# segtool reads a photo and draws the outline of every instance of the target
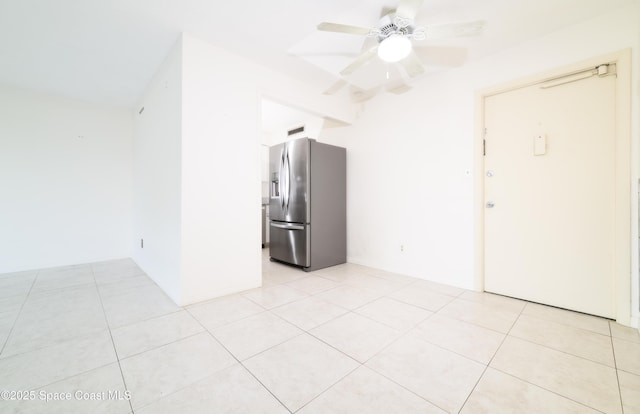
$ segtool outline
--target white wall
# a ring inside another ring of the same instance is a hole
[[[348,251],[349,261],[391,270],[466,288],[474,288],[473,219],[473,179],[465,173],[473,170],[474,110],[474,95],[476,91],[490,86],[626,48],[633,47],[633,164],[632,181],[636,190],[638,174],[639,124],[639,99],[640,7],[635,5],[571,27],[455,70],[427,77],[410,92],[399,96],[388,94],[368,102],[354,126],[341,129],[347,135],[348,173]],[[634,243],[637,243],[637,204],[634,204]],[[638,273],[637,260],[634,256],[634,280]],[[406,251],[399,251],[402,243]]]
[[[182,41],[178,41],[146,89],[133,112],[135,129],[133,150],[134,158],[134,187],[133,258],[150,277],[176,302],[180,300],[181,192],[181,157],[182,129],[181,113],[182,79]],[[144,239],[144,248],[141,247],[140,239]],[[139,115],[140,107],[144,107],[144,111]]]
[[[473,268],[472,219],[473,182],[465,173],[472,168],[472,130],[464,131],[465,116],[472,123],[473,111],[460,111],[460,103],[454,86],[433,84],[425,94],[419,88],[404,96],[389,95],[368,104],[352,131],[343,131],[347,138],[348,242],[348,261],[469,288]]]
[[[351,106],[338,98],[318,95],[305,85],[250,61],[188,35],[183,34],[142,97],[136,109],[145,106],[144,112],[135,118],[134,177],[134,259],[180,306],[259,286],[261,282],[261,192],[260,153],[262,137],[260,130],[260,104],[263,96],[275,97],[284,102],[295,102],[315,113],[328,113],[332,117],[346,123],[354,118]],[[140,237],[145,239],[144,249],[139,247]]]
[[[261,197],[259,115],[259,102],[256,84],[257,73],[250,62],[190,36],[183,35],[182,221],[182,303],[191,303],[226,294],[257,287],[261,284],[260,261],[260,219]]]
[[[348,132],[344,125],[336,126],[332,120],[325,119],[321,130],[319,135],[317,139],[320,142],[341,147],[347,147]]]
[[[187,304],[259,286],[261,282],[261,187],[260,154],[263,137],[261,130],[261,105],[264,95],[281,102],[295,102],[298,109],[307,109],[313,113],[325,113],[347,122],[353,119],[352,107],[338,98],[319,95],[307,86],[237,55],[188,35],[183,35],[182,220],[182,291],[180,303]],[[311,129],[320,130],[320,122],[314,122]]]
[[[0,90],[0,273],[128,257],[131,253],[132,123],[130,111],[4,86]]]

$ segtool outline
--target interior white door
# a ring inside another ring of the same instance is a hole
[[[615,186],[615,134],[616,76],[595,77],[546,88],[538,84],[487,97],[484,105],[486,134],[485,178],[485,291],[492,292],[610,318],[615,318],[614,264]]]

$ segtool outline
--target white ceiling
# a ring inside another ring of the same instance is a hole
[[[46,91],[95,102],[131,106],[140,95],[178,37],[184,31],[316,86],[319,93],[338,79],[336,75],[360,50],[363,39],[353,35],[316,32],[315,27],[321,20],[365,26],[374,26],[383,7],[395,7],[397,1],[375,0],[248,0],[244,1],[184,0],[0,0],[0,83]],[[416,19],[420,25],[481,19],[487,21],[487,30],[482,37],[428,43],[429,46],[460,46],[468,49],[467,60],[475,59],[639,0],[426,0]],[[435,64],[430,70],[440,69]]]

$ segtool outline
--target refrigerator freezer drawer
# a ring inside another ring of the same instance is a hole
[[[309,225],[297,224],[271,221],[270,226],[270,240],[269,245],[271,258],[284,262],[304,267],[310,267],[309,238]]]

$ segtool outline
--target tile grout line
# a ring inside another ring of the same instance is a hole
[[[616,380],[618,388],[618,393],[619,395],[622,412],[624,414],[625,410],[624,407],[624,403],[622,397],[622,392],[620,383],[618,366],[617,362],[615,349],[614,340],[611,327],[611,322],[609,322],[608,325],[610,334],[612,353],[613,353],[614,367],[615,372],[616,376]]]
[[[298,412],[315,400],[324,394],[336,385],[354,372],[362,367],[364,365],[359,363],[355,368],[348,372],[330,385],[325,389],[323,390],[317,395],[312,398],[296,410],[295,412]]]
[[[405,332],[401,333],[402,334],[380,350],[374,355],[365,361],[362,365],[379,375],[407,391],[437,408],[446,412],[447,410],[439,406],[435,403],[411,390],[402,384],[382,373],[378,371],[374,368],[367,365],[366,364],[374,358],[392,346],[397,342],[403,338],[409,335],[413,327]],[[431,318],[435,313],[433,313],[425,318],[421,323]],[[426,343],[428,342],[420,340]],[[448,350],[446,351],[453,352]],[[468,359],[470,358],[464,357]]]
[[[220,341],[193,315],[186,309],[185,309],[202,327],[208,333],[210,337],[220,345],[232,358],[236,360],[238,364],[244,368],[267,392],[273,396],[275,400],[279,402],[289,413],[293,413],[272,391],[255,376],[253,372],[246,367],[229,349]],[[303,334],[304,332],[300,334],[288,339],[287,341],[291,339],[295,338]],[[259,353],[248,358],[252,358],[255,356],[265,351]],[[193,383],[189,385],[190,387]]]
[[[40,390],[44,389],[44,388],[71,378],[74,378],[79,376],[105,367],[112,364],[113,362],[93,368],[87,371],[80,372],[76,374],[63,378],[57,380],[37,387],[29,390]],[[40,271],[36,271],[36,276],[28,293],[19,311],[19,315],[20,314],[27,300],[31,293],[32,287],[34,286]],[[45,346],[28,351],[8,356],[7,358],[26,354],[30,352],[42,350],[48,348],[53,345],[48,345],[50,346]],[[87,335],[82,337],[84,338],[92,335]],[[72,289],[78,286],[71,286]],[[88,282],[87,286],[91,284]],[[17,316],[16,319],[17,322]]]
[[[481,365],[485,365],[485,369],[481,372],[483,373],[477,379],[476,386],[484,374],[488,366],[481,362],[462,354],[437,344],[432,343],[423,339],[412,336],[412,338],[429,345],[433,346],[442,350],[453,354],[470,361]],[[401,387],[415,395],[420,398],[426,401],[430,404],[444,411],[448,411],[435,403],[407,388],[403,385],[397,382],[392,378],[390,378],[378,371],[373,368],[366,366],[370,369],[397,385]],[[409,335],[412,330],[416,328],[417,325],[410,329],[405,332],[388,346],[379,351],[378,354],[385,350],[403,337]],[[431,314],[421,321],[420,324],[427,321],[437,314],[437,311]],[[478,326],[469,322],[463,321],[453,318],[451,318],[457,321],[466,323],[471,325]],[[475,386],[469,393],[467,400],[475,388]],[[367,362],[374,358],[377,354],[367,360]],[[498,332],[505,336],[504,340],[507,335],[502,332]],[[460,406],[460,411],[464,406],[464,402],[461,408]],[[467,401],[465,398],[465,403]],[[443,307],[447,305],[441,306]]]
[[[468,356],[451,349],[445,347],[439,344],[430,342],[430,341],[420,338],[421,337],[412,336],[412,338],[430,345],[445,351],[452,354],[456,355],[469,361],[482,365],[486,365],[483,361],[479,361]],[[506,338],[506,334],[503,333],[502,336],[503,334]],[[428,318],[424,320],[427,322]]]
[[[29,391],[33,391],[42,390],[46,388],[51,386],[73,378],[79,377],[85,374],[90,373],[109,366],[110,365],[114,364],[114,362],[111,362],[92,368],[86,371],[84,371],[62,378],[56,380],[40,386],[32,388],[29,388]]]
[[[305,329],[302,329],[304,333],[308,335],[352,360],[357,364],[353,369],[346,373],[341,377],[327,387],[296,410],[296,412],[301,410],[306,406],[324,394],[336,385],[354,372],[358,369],[365,365],[364,364],[337,348],[314,335],[310,331],[332,321],[333,321],[350,313],[355,313],[353,310],[344,308],[338,304],[332,304],[348,311],[333,318],[332,319],[314,327],[309,330]],[[343,283],[340,283],[339,286],[344,285]],[[278,315],[277,316],[284,320],[283,318]]]
[[[286,342],[302,335],[306,334],[324,344],[339,353],[356,362],[357,366],[332,384],[295,411],[300,410],[311,402],[319,397],[356,370],[366,364],[362,363],[351,356],[320,338],[314,335],[308,330],[302,328],[288,321],[279,315],[272,312],[270,308],[265,310],[283,321],[296,327],[303,332],[298,335],[287,339],[279,343],[261,351],[247,358],[247,360],[262,354]],[[207,330],[212,337],[222,346],[266,389],[288,410],[293,412],[280,401],[256,376],[217,339],[213,333]],[[440,408],[432,402],[422,397],[410,390],[374,370],[373,371],[413,394],[432,405]],[[398,332],[401,334],[381,350],[378,353],[390,346],[410,331],[410,329],[405,332]],[[332,321],[349,313],[353,313],[359,315],[353,310],[342,308],[348,311],[330,320]],[[377,298],[360,306],[366,306],[366,305],[381,298]],[[331,321],[327,321],[311,329],[314,329]],[[316,295],[311,295],[298,300],[302,300]],[[424,319],[425,320],[431,317],[435,313],[433,313]],[[290,302],[279,306],[283,306],[293,302]],[[196,319],[195,316],[191,315]]]
[[[401,303],[412,306],[422,309],[426,310],[435,314],[441,311],[445,307],[449,305],[458,298],[458,297],[445,294],[434,291],[428,289],[424,289],[431,293],[443,296],[448,296],[446,297],[452,298],[442,305],[438,307],[434,310],[426,308],[404,300],[394,297],[390,295],[384,295],[383,297],[394,300]],[[392,294],[396,292],[392,292]]]
[[[330,344],[318,337],[311,333],[310,330],[299,328],[303,331],[301,335],[304,334],[308,335],[328,346],[338,352],[342,354],[352,360],[358,364],[362,364],[353,357],[347,354],[343,351]],[[260,352],[253,356],[254,357],[263,353],[273,348],[278,345],[273,346]],[[348,311],[348,312],[338,316],[332,319],[332,321],[349,313],[352,313],[352,311]],[[288,323],[290,323],[278,315],[274,315]],[[311,330],[323,325],[329,322],[326,322],[311,329]],[[280,343],[279,345],[283,343],[289,341],[287,340]],[[295,337],[300,336],[299,334]],[[289,338],[292,339],[294,338]]]
[[[496,350],[493,356],[487,365],[476,385],[461,408],[462,409],[477,386],[481,379],[485,374],[489,366],[508,337],[517,339],[561,353],[595,363],[598,363],[594,361],[552,348],[524,339],[510,335],[510,332],[517,322],[521,315],[528,315],[524,313],[525,305],[514,322],[500,345]],[[598,412],[602,412],[600,410],[562,394],[550,389],[541,386],[502,370],[491,366],[491,368],[502,373],[539,389],[546,391],[564,399],[571,401],[582,406]],[[603,364],[598,364],[604,366],[611,369],[611,367]]]
[[[424,322],[436,313],[422,308],[418,308],[420,309],[431,313],[431,314],[421,319],[417,322],[412,324],[409,328],[402,328],[400,329],[384,322],[379,321],[367,315],[357,312],[358,309],[363,308],[361,307],[350,311],[350,312],[386,327],[404,333],[405,331],[409,331],[415,328],[420,324]],[[383,297],[386,298],[388,297]],[[365,306],[367,305],[362,305]]]
[[[288,321],[281,316],[268,310],[264,310],[266,311],[259,314],[267,312],[277,318],[301,331],[302,332],[262,350],[246,358],[245,360],[258,356],[282,344],[300,336],[306,334],[316,339],[335,350],[343,354],[357,363],[360,364],[356,359],[348,355],[342,351],[336,348],[332,345],[317,337],[304,328],[298,326],[293,323]],[[215,337],[214,333],[205,328],[205,330],[212,335],[226,350],[227,348]],[[330,320],[332,321],[353,311],[346,310],[348,311]],[[257,314],[255,314],[245,318],[226,324],[227,325],[246,319]],[[314,329],[328,322],[326,322],[310,329]],[[227,350],[231,354],[235,357],[231,352]],[[196,319],[195,316],[191,315]],[[218,329],[216,328],[212,330]]]
[[[35,277],[31,284],[27,293],[20,307],[7,336],[0,349],[0,357],[4,351],[7,344],[8,344],[12,334],[17,322],[32,291],[38,277],[40,273],[40,270],[38,270]]]
[[[132,322],[129,322],[123,325],[120,325],[112,327],[113,330],[118,330],[118,329],[130,327],[137,324],[152,321],[150,320],[156,319],[170,315],[178,313],[182,310],[180,309],[157,315],[153,316],[142,319],[136,320]],[[99,292],[98,295],[100,295]]]
[[[565,400],[570,401],[581,406],[600,413],[606,414],[606,413],[596,408],[590,406],[584,403],[550,389],[544,387],[514,375],[510,373],[494,367],[491,367],[492,369],[510,377],[527,384],[531,386],[557,396]]]
[[[180,312],[180,310],[174,311],[164,314],[156,316],[119,326],[112,328],[115,330],[126,327],[129,327],[136,324],[145,322],[170,315]],[[52,343],[54,344],[45,345],[30,349],[6,356],[6,358],[27,354],[31,352],[40,351],[63,343],[68,341],[68,339],[58,344]],[[90,333],[75,337],[71,339],[81,339],[94,336],[95,335]],[[122,359],[126,359],[131,356],[138,355],[143,352],[140,352],[135,354],[128,356]],[[196,335],[197,334],[193,334],[181,339],[183,339]],[[161,347],[165,345],[162,345],[151,349],[156,349]],[[170,342],[171,343],[178,342],[176,341],[178,340]],[[99,291],[97,288],[98,295],[99,297]],[[109,326],[107,320],[107,326]],[[104,307],[103,310],[104,313]]]
[[[517,313],[516,317],[511,324],[510,328],[509,329],[506,333],[502,332],[496,331],[503,335],[504,335],[503,339],[499,347],[495,351],[493,356],[489,362],[485,367],[485,370],[478,380],[478,383],[486,371],[488,369],[489,365],[497,353],[500,348],[501,348],[507,337],[512,336],[510,337],[516,338],[516,337],[509,335],[509,334],[517,321],[524,312],[524,310],[529,302],[528,301],[524,301],[524,306]],[[576,355],[575,355],[552,348],[547,347],[547,348],[560,352],[562,352],[571,356],[581,358],[591,362],[597,363],[596,361],[588,360],[590,359],[580,357]],[[476,301],[474,301],[467,298],[462,297],[463,293],[460,294],[454,297],[453,300],[458,299],[456,298],[462,299],[465,301],[479,303]],[[516,377],[514,377],[521,381],[522,381],[540,389],[546,390],[546,389],[539,386],[535,384],[529,383],[529,382]],[[559,396],[560,397],[568,400],[573,401],[573,400],[562,395],[556,393],[550,390],[547,390],[548,391]],[[480,302],[480,304],[483,304],[491,308],[497,308],[491,304],[487,304]],[[470,324],[476,326],[481,326],[474,323],[471,323],[467,321],[461,321],[461,322]],[[575,401],[574,402],[583,406],[587,407],[589,407],[579,402]],[[353,310],[349,310],[349,312],[357,313],[355,309]],[[440,347],[441,348],[446,350],[450,352],[454,352],[453,351]],[[433,313],[435,314],[444,307],[444,306],[437,311]],[[391,297],[384,295],[381,297],[385,297],[389,298]],[[425,318],[425,320],[429,319],[432,315],[428,316],[430,317]],[[344,285],[348,285],[351,286],[350,284],[343,283]],[[468,359],[470,359],[469,358],[463,355],[460,356],[462,356]],[[505,373],[505,374],[513,377],[513,376],[507,373]],[[406,302],[399,301],[399,302],[407,304]],[[562,325],[567,325],[572,326],[571,324],[564,324]],[[545,345],[535,344],[540,346],[544,346]],[[401,384],[397,384],[399,385],[403,388],[404,388]],[[606,365],[605,365],[606,367],[610,368],[612,368]],[[356,286],[352,286],[352,287],[359,288]],[[392,343],[388,345],[390,346],[394,343]],[[391,299],[395,300],[395,298],[391,298]],[[410,304],[411,305],[415,306],[416,305]],[[332,345],[328,344],[326,344],[330,346]],[[473,360],[473,361],[478,362],[478,361]],[[360,306],[364,306],[366,305],[362,305]],[[387,348],[385,346],[385,348],[383,350]],[[341,352],[343,351],[337,350]],[[476,387],[474,387],[474,391],[475,389]],[[394,382],[396,381],[391,380]],[[440,292],[435,292],[438,293]],[[515,313],[517,312],[512,312]],[[597,333],[599,332],[594,332]],[[529,342],[531,341],[526,341]],[[603,365],[605,364],[600,364]],[[468,396],[467,399],[469,398]],[[477,386],[477,382],[476,385]]]
[[[95,273],[92,264],[91,270],[94,281],[94,283],[98,296],[103,313],[103,316],[106,323],[109,334],[116,358],[118,366],[120,372],[124,387],[124,391],[127,392],[128,390],[125,377],[124,376],[119,356],[114,342],[110,324],[107,317],[99,287],[95,278]],[[131,400],[129,397],[128,402],[132,414],[135,413],[134,412]]]
[[[81,290],[79,289],[90,287],[95,285],[94,280],[85,282],[79,283],[53,288],[35,288],[29,291],[29,295],[41,295],[42,298],[53,296],[72,290],[76,289]]]
[[[609,334],[604,334],[595,330],[578,326],[574,324],[553,319],[546,317],[528,313],[525,313],[526,305],[530,304],[565,312],[571,313],[582,316],[606,321],[607,323],[611,321],[610,319],[577,311],[562,308],[531,301],[493,293],[483,292],[495,296],[522,302],[525,306],[517,313],[529,317],[542,321],[549,322],[559,325],[566,326],[583,331],[604,336],[612,336],[609,327]],[[491,307],[495,309],[501,306],[476,301],[468,298],[458,297],[467,302],[471,302]]]
[[[357,366],[314,397],[296,411],[300,410],[319,397],[345,378],[361,367],[364,367],[367,362],[389,347],[409,333],[410,329],[404,332],[399,331],[399,336],[394,339],[380,350],[376,354],[369,358],[365,362],[361,362],[337,348],[333,345],[314,335],[308,330],[300,328],[303,330],[303,334],[307,334],[322,343],[356,362]],[[417,394],[411,390],[371,368],[367,366],[367,368],[375,372],[390,381],[423,400],[436,407],[442,409],[434,403]],[[330,320],[332,321],[349,313],[353,313],[359,315],[353,310],[347,309],[347,312]],[[329,321],[310,329],[312,330],[331,321]],[[433,313],[426,317],[423,321],[433,316]],[[258,355],[266,351],[264,350],[255,355]],[[284,320],[283,318],[278,315],[277,316]]]
[[[520,317],[521,316],[532,317],[541,321],[557,323],[558,325],[573,327],[581,330],[585,332],[605,337],[609,337],[613,339],[611,335],[605,335],[591,330],[579,328],[572,325],[560,323],[537,317],[524,313],[524,307],[518,314],[517,318],[515,319],[507,333],[472,322],[445,315],[440,315],[438,311],[434,313],[444,317],[485,329],[504,335],[508,335],[513,338],[539,346],[564,354],[600,365],[612,369],[617,369],[613,367],[602,362],[591,359],[584,356],[574,354],[570,352],[552,347],[548,345],[539,343],[529,339],[513,335],[510,334],[512,328]],[[486,305],[490,307],[493,305]],[[529,303],[536,303],[532,302],[526,302]]]
[[[395,344],[397,342],[403,338],[409,335],[413,327],[403,332],[400,332],[399,336],[386,345],[377,352],[372,356],[362,363],[358,361],[346,354],[342,351],[336,348],[310,333],[308,334],[310,335],[331,347],[353,359],[362,366],[366,366],[366,368],[370,369],[378,374],[409,392],[413,394],[432,405],[445,411],[447,411],[438,406],[431,401],[423,397],[399,383],[374,369],[374,368],[367,366],[366,364],[378,355]],[[421,323],[431,318],[436,313],[432,311],[431,315],[429,315],[420,322]],[[349,311],[354,313],[354,311]]]
[[[607,328],[610,332],[608,334],[604,334],[595,330],[582,327],[569,323],[543,317],[538,315],[525,313],[524,316],[549,323],[571,328],[589,333],[595,334],[603,336],[607,336],[612,337],[611,332],[608,326],[610,321],[608,319],[590,315],[588,316],[593,316],[595,318],[601,318],[607,322]],[[528,304],[530,303],[540,305],[534,302],[525,302]],[[587,315],[577,312],[575,313],[582,315]],[[559,308],[552,308],[555,309],[566,310]],[[565,310],[572,313],[576,311],[571,311]]]
[[[270,311],[266,309],[264,309],[259,312],[254,313],[240,318],[224,322],[216,326],[211,328],[211,330],[216,330],[220,328],[225,327],[238,322],[243,321],[250,318]],[[190,315],[200,323],[199,319],[194,315],[190,312],[188,308],[184,308],[184,310],[188,312],[189,314]],[[210,330],[202,325],[206,331]]]
[[[366,362],[361,363],[330,344],[308,332],[330,321],[325,322],[308,330],[302,328],[286,320],[272,311],[280,306],[285,306],[296,301],[303,300],[314,297],[318,294],[325,292],[326,291],[319,292],[316,294],[311,294],[301,291],[301,292],[306,294],[307,296],[297,299],[292,302],[288,302],[277,307],[269,309],[267,309],[245,296],[240,296],[247,300],[254,303],[264,310],[258,313],[268,312],[289,324],[294,326],[315,339],[340,353],[355,361],[357,364],[355,368],[347,373],[307,402],[299,408],[295,410],[296,412],[302,409],[328,391],[355,371],[362,367],[382,352],[390,347],[400,339],[409,335],[416,326],[431,318],[443,308],[456,299],[462,299],[466,301],[472,301],[460,296],[465,292],[453,297],[449,303],[441,307],[436,311],[425,310],[432,313],[426,317],[412,327],[403,332],[399,331],[400,335],[391,341],[391,342],[365,361]],[[572,356],[584,359],[591,362],[598,363],[598,362],[566,352],[514,336],[510,334],[516,324],[520,319],[522,315],[526,315],[524,312],[526,305],[520,311],[508,331],[505,335],[500,344],[489,361],[485,366],[483,371],[473,388],[465,400],[460,410],[462,410],[486,373],[487,370],[508,337],[515,338]],[[184,311],[192,317],[204,330],[204,331],[188,336],[189,337],[195,336],[205,332],[224,349],[232,356],[234,360],[254,377],[258,383],[260,383],[284,408],[290,412],[294,411],[286,407],[249,369],[232,353],[213,335],[212,331],[208,330],[189,310],[181,306],[178,310],[170,312],[166,314],[151,317],[144,320],[145,321],[151,320]],[[126,384],[121,365],[120,364],[121,360],[116,349],[111,327],[107,318],[102,296],[97,281],[95,272],[92,265],[91,269],[93,278],[93,285],[95,286],[103,312],[103,316],[105,319],[119,367],[124,386],[126,391]],[[23,310],[31,294],[34,294],[33,289],[37,281],[41,271],[37,271],[36,275],[18,312],[11,329],[0,351],[3,351],[6,346],[17,323],[19,316],[22,315]],[[416,307],[416,305],[404,302],[383,294],[383,295],[374,299],[354,309],[346,309],[346,313],[335,317],[330,320],[334,320],[349,313],[352,313],[361,316],[378,323],[387,326],[387,325],[374,319],[358,313],[357,309],[367,305],[383,298],[387,298],[404,304]],[[503,371],[502,371],[493,367],[491,368],[511,377],[540,389],[548,391],[558,396],[586,407],[588,406],[565,396],[552,391]],[[620,383],[618,374],[617,363],[615,359],[615,352],[613,349],[613,339],[611,323],[609,321],[608,326],[609,334],[614,355],[614,369],[616,372],[619,396],[622,404],[622,399],[620,387]],[[423,397],[416,394],[402,385],[389,378],[375,370],[367,366],[367,368],[387,379],[395,384],[417,396],[432,405],[437,407],[435,404]],[[302,333],[300,333],[260,352],[245,359],[245,362],[250,359],[286,342],[302,335]],[[205,376],[198,380],[167,395],[170,395],[189,387],[206,378],[220,372],[233,366],[234,365],[218,370],[212,371],[215,373],[213,374]],[[351,285],[345,283],[341,283],[338,285],[349,286],[358,289],[365,289],[360,287]],[[462,320],[458,321],[476,326],[481,326],[470,322]],[[457,353],[434,344],[432,344],[451,353]],[[144,321],[137,321],[123,326],[130,326]],[[166,396],[162,396],[154,401],[158,401],[168,397]],[[458,354],[474,362],[479,362],[460,354]],[[84,372],[68,377],[69,378],[84,374]],[[133,413],[133,411],[131,400],[129,400],[129,405]],[[178,342],[186,338],[181,338],[170,343]],[[89,372],[102,367],[98,367],[85,372]],[[434,291],[436,293],[451,296],[450,295]],[[240,319],[245,319],[255,315],[255,314]],[[231,324],[238,321],[233,321],[226,324],[225,325]],[[534,314],[529,316],[537,318]],[[290,288],[296,290],[298,289],[288,286]],[[378,277],[374,275],[369,275],[367,276]],[[319,298],[317,299],[325,301],[324,299]],[[150,404],[147,404],[142,407],[146,407]],[[170,345],[168,344],[164,344],[163,346]],[[287,285],[283,283],[279,285]],[[340,305],[332,304],[340,307]],[[410,285],[402,287],[401,289]],[[425,309],[420,307],[416,308]],[[142,408],[141,406],[136,409]],[[425,341],[423,341],[429,343],[431,342]],[[610,368],[608,365],[604,365]],[[62,381],[67,378],[60,380]],[[139,355],[139,353],[134,355]]]
[[[291,300],[276,306],[272,308],[268,308],[264,305],[253,299],[245,294],[240,295],[258,306],[259,306],[268,311],[274,308],[286,305],[308,297],[313,296],[302,291],[288,286],[285,286],[288,288],[300,293],[304,294],[305,296]],[[284,286],[286,284],[280,284],[264,288],[262,287],[254,288],[256,289],[267,290],[272,288]]]
[[[292,325],[306,333],[310,330],[314,329],[321,326],[325,324],[333,321],[351,312],[350,310],[343,308],[345,312],[339,315],[335,316],[330,319],[315,326],[309,329],[305,329],[305,328],[295,324],[295,323],[287,320],[287,319],[280,315],[274,312],[268,311],[269,312],[273,314],[275,316],[287,323]]]
[[[484,325],[481,325],[477,323],[455,317],[450,315],[442,314],[440,312],[441,309],[433,313],[442,318],[450,319],[457,322],[473,326],[474,327],[484,329],[492,332],[497,334],[506,335],[506,332],[498,330],[497,329],[488,327]],[[518,319],[519,315],[514,319]]]
[[[503,335],[505,335],[502,340],[499,346],[498,346],[490,360],[486,364],[482,373],[478,378],[474,386],[469,393],[458,411],[458,414],[462,411],[466,404],[468,403],[469,399],[478,386],[480,382],[486,373],[492,362],[502,347],[504,343],[509,336],[509,334],[519,319],[523,312],[526,306],[525,304],[522,308],[512,323],[508,331]]]
[[[200,378],[171,392],[136,408],[139,410],[148,407],[157,402],[186,389],[194,385],[199,382],[227,369],[233,366],[228,366],[213,372],[213,373]],[[192,338],[198,335],[205,334],[212,336],[210,332],[208,332],[203,326],[204,330],[203,331],[190,335],[149,350],[138,353],[134,355],[129,356],[123,359],[127,359],[134,356],[140,355],[146,352],[156,350],[176,343],[186,339]],[[228,353],[237,360],[230,352]]]
[[[349,313],[353,313],[364,317],[375,322],[382,324],[384,326],[388,326],[385,324],[383,324],[375,319],[369,318],[365,315],[360,315],[356,310],[380,299],[385,298],[397,301],[397,302],[431,312],[432,313],[423,319],[417,324],[413,325],[413,327],[403,332],[399,331],[400,335],[380,350],[366,361],[362,363],[349,355],[345,353],[341,350],[326,342],[322,339],[314,335],[310,331],[304,330],[307,334],[318,340],[328,346],[345,355],[353,360],[361,366],[365,366],[366,363],[380,353],[391,346],[396,342],[409,334],[411,330],[415,328],[419,324],[429,319],[436,314],[442,309],[460,297],[464,292],[464,291],[455,296],[438,292],[430,289],[425,289],[432,292],[443,295],[450,296],[451,300],[434,311],[426,309],[416,305],[399,300],[387,295],[386,293],[381,296],[371,300],[361,305],[354,309],[349,309],[345,308],[348,312],[334,318],[330,321],[325,322],[313,328],[314,329],[332,321]],[[417,394],[403,385],[398,383],[392,379],[380,373],[372,368],[366,367],[371,369],[378,374],[409,392],[432,405],[438,408],[443,409],[431,401]],[[464,355],[455,352],[450,350],[428,342],[423,341],[446,351],[451,352],[464,358],[470,361],[483,364]],[[345,378],[348,374],[338,381],[308,402],[305,406],[328,390],[332,387],[338,382]],[[348,286],[353,288],[362,290],[363,288],[355,286],[349,285],[348,283],[340,282],[340,286]],[[498,332],[504,335],[503,343],[507,336],[508,335],[503,332]],[[466,321],[461,321],[476,326],[480,326]],[[402,289],[412,284],[417,282],[417,281],[400,288]],[[524,307],[523,307],[518,314],[518,318],[521,313]],[[484,370],[483,373],[479,378],[478,383],[484,373]],[[515,324],[516,318],[512,324],[511,327]],[[266,351],[266,350],[256,354],[257,355]],[[289,323],[292,323],[287,321],[280,317],[280,318]],[[485,366],[485,372],[488,366],[489,365]],[[315,294],[309,296],[317,296]],[[389,328],[396,329],[391,327]]]
[[[184,340],[192,338],[206,332],[206,330],[191,334],[169,342],[163,344],[143,351],[137,352],[134,354],[129,355],[120,359],[121,361],[141,355],[147,352],[155,351],[162,348],[175,344]]]
[[[538,346],[572,357],[577,358],[581,360],[593,363],[609,369],[617,370],[618,369],[614,366],[613,367],[604,363],[590,359],[580,355],[576,355],[570,352],[558,349],[552,347],[547,345],[538,343],[528,339],[519,337],[514,335],[510,335],[512,338]],[[614,364],[615,366],[615,356],[614,358]]]

